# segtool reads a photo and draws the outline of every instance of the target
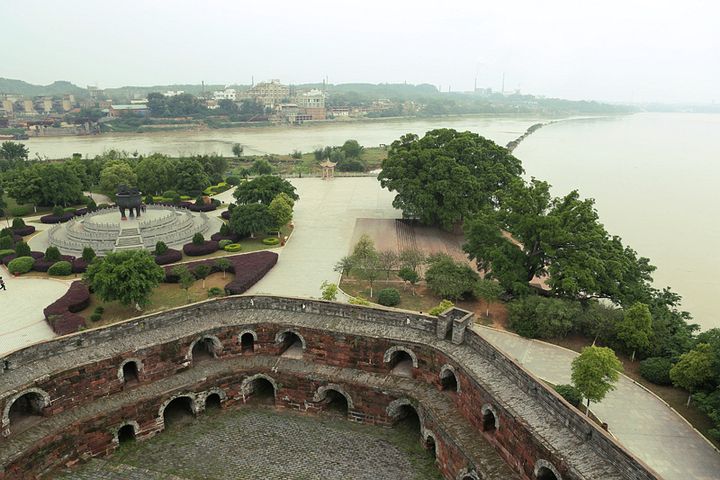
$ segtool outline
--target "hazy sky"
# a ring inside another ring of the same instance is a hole
[[[521,88],[523,92],[576,99],[593,99],[613,101],[720,102],[720,1],[607,0],[601,1],[558,0],[432,1],[295,1],[77,0],[0,0],[0,76],[44,84],[60,79],[103,87],[183,83],[247,83],[276,77],[288,84],[319,81],[326,75],[331,83],[366,82],[431,83],[445,90],[470,90],[477,75],[479,85],[499,89],[504,71],[506,89]]]

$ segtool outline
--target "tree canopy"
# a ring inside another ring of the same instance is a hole
[[[466,296],[474,294],[474,289],[479,279],[478,273],[465,262],[456,262],[453,258],[446,254],[436,254],[428,258],[428,267],[425,274],[425,279],[429,288],[437,295],[443,298],[454,300],[460,299]]]
[[[262,203],[250,203],[252,204],[237,205],[231,212],[229,224],[231,231],[242,236],[253,235],[256,233],[265,231],[274,227],[274,220],[269,211],[269,207]]]
[[[21,204],[28,203],[45,206],[73,204],[79,202],[83,198],[82,189],[83,185],[71,165],[64,163],[36,163],[26,168],[12,170],[5,175],[9,195]]]
[[[197,159],[183,159],[178,164],[175,171],[176,179],[176,189],[183,192],[201,192],[211,184],[210,178],[206,172],[202,164]]]
[[[646,258],[638,258],[632,249],[623,247],[619,237],[611,237],[600,222],[592,199],[581,199],[576,190],[561,198],[551,198],[549,183],[533,179],[527,183],[518,180],[511,183],[502,195],[499,208],[480,212],[466,224],[466,239],[465,250],[491,278],[497,279],[504,289],[515,294],[528,293],[530,282],[535,278],[545,278],[553,294],[573,298],[609,298],[618,303],[624,303],[639,300],[648,289],[650,274],[654,269]]]
[[[111,162],[103,169],[100,175],[100,186],[101,190],[110,195],[117,193],[118,185],[137,186],[137,175],[129,164],[125,162],[120,161],[118,162]]]
[[[471,132],[460,132],[450,129],[430,130],[422,139],[413,134],[408,134],[393,142],[378,177],[383,187],[397,193],[392,205],[403,211],[405,217],[418,219],[424,224],[440,226],[445,229],[451,229],[473,214],[484,208],[496,206],[501,192],[523,172],[520,161],[511,155],[509,151],[491,141]]]
[[[573,385],[580,391],[587,400],[588,408],[591,401],[598,402],[602,400],[608,392],[615,389],[614,384],[619,380],[619,375],[623,368],[612,349],[605,347],[590,346],[584,348],[579,356],[573,360],[571,377]]]
[[[652,319],[651,314],[647,305],[640,303],[636,303],[624,310],[623,320],[618,326],[618,339],[623,342],[626,348],[632,352],[632,359],[634,360],[636,351],[647,349],[650,345],[650,338],[652,334]]]
[[[139,308],[143,308],[148,304],[152,290],[166,277],[163,268],[157,265],[153,257],[146,250],[134,250],[110,253],[103,258],[94,260],[88,267],[84,279],[101,299],[106,302],[117,300],[124,305],[135,305]]]
[[[262,175],[239,185],[233,194],[236,199],[238,204],[250,204],[260,202],[268,206],[277,195],[284,193],[295,202],[299,198],[295,191],[295,187],[289,182],[277,176],[267,175]]]

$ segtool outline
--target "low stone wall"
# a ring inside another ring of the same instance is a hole
[[[488,442],[522,478],[534,478],[540,465],[550,465],[561,479],[609,478],[652,479],[657,475],[553,391],[466,326],[471,317],[461,310],[448,311],[438,318],[391,309],[374,308],[303,299],[261,296],[243,296],[213,300],[68,336],[22,349],[3,357],[1,379],[6,379],[0,392],[0,405],[3,409],[3,433],[12,439],[12,428],[6,415],[12,402],[27,389],[41,389],[50,399],[42,414],[47,417],[121,395],[127,389],[121,374],[123,362],[136,361],[140,385],[171,380],[192,366],[192,350],[199,340],[212,343],[214,356],[223,361],[244,358],[241,336],[249,331],[253,335],[256,355],[276,356],[281,353],[283,337],[291,332],[303,339],[303,361],[330,368],[348,368],[371,375],[388,375],[391,352],[401,350],[412,356],[412,381],[440,389],[442,372],[452,371],[460,390],[451,397],[459,417],[484,441]],[[454,478],[466,467],[480,468],[473,454],[458,446],[457,440],[443,435],[444,450],[455,453],[438,463],[446,478]],[[282,401],[287,407],[307,409],[311,391],[322,386],[303,376],[286,380],[288,387]],[[83,430],[98,435],[95,420],[79,425],[71,435],[93,455],[107,452],[107,440],[85,438]],[[356,412],[356,420],[386,424],[387,420],[378,409],[370,407]],[[192,388],[219,387],[237,400],[237,389],[219,380]],[[499,428],[488,428],[484,415],[490,410]],[[365,388],[359,397],[368,402],[376,394]],[[42,446],[42,441],[22,456],[37,459],[34,452]],[[118,422],[110,411],[104,429]],[[552,433],[537,426],[546,421],[553,425]],[[77,457],[80,452],[64,452],[62,456]],[[445,431],[442,424],[434,424],[435,431]],[[567,451],[557,445],[576,445]]]

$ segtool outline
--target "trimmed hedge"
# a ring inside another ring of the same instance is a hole
[[[276,264],[278,256],[277,253],[265,251],[247,254],[224,257],[222,257],[230,261],[231,265],[227,271],[235,274],[235,278],[225,285],[225,292],[229,295],[233,295],[242,294],[258,281]],[[211,273],[221,272],[215,265],[216,259],[207,259],[183,264],[191,271],[199,265],[204,264],[211,266]],[[164,266],[166,277],[164,282],[171,283],[177,283],[179,279],[172,271],[174,266]]]
[[[26,215],[30,213],[31,209],[29,207],[23,206],[16,206],[9,209],[9,211],[10,215],[14,217],[21,217]]]
[[[183,247],[183,251],[186,255],[191,256],[200,256],[209,254],[213,253],[218,250],[218,242],[210,240],[211,241],[205,241],[200,245],[196,245],[192,243],[185,244]]]
[[[33,234],[36,230],[37,229],[33,226],[23,226],[25,227],[13,228],[12,230],[15,235],[23,237],[26,236]]]
[[[223,249],[228,245],[232,244],[233,242],[232,240],[228,239],[223,239],[218,242],[218,245],[219,249]]]
[[[670,370],[673,365],[671,360],[666,357],[650,357],[640,362],[639,368],[639,372],[642,377],[651,382],[658,385],[671,385]]]
[[[48,270],[48,274],[52,276],[67,276],[71,274],[73,267],[71,263],[63,260],[64,261],[59,261],[52,265]]]
[[[15,253],[14,249],[2,249],[4,250],[0,250],[0,259],[3,259],[8,256],[12,255]]]
[[[242,250],[242,245],[238,243],[232,243],[226,246],[225,245],[224,250],[231,253],[238,252]]]
[[[51,214],[40,217],[41,223],[46,224],[53,224],[62,223],[66,222],[70,220],[75,216],[74,213],[64,213],[63,215],[59,215]]]
[[[218,232],[214,234],[210,237],[210,239],[216,241],[229,240],[232,242],[236,242],[241,238],[236,234],[231,233],[226,235],[225,235],[219,232]]]
[[[279,245],[280,241],[280,239],[276,237],[267,237],[262,240],[262,243],[266,245],[271,246]]]
[[[59,335],[64,335],[76,332],[85,327],[85,322],[84,318],[76,313],[84,309],[89,305],[90,299],[90,293],[88,288],[82,281],[75,281],[71,285],[68,291],[59,299],[44,309],[43,313],[46,319],[55,333]]]
[[[173,249],[168,249],[162,254],[155,256],[155,263],[159,265],[164,265],[177,262],[182,260],[182,254],[179,250]]]
[[[378,294],[378,303],[382,305],[392,307],[398,305],[400,302],[400,294],[398,290],[394,288],[386,288],[381,290]]]
[[[6,265],[8,265],[13,259],[17,258],[17,254],[13,252],[13,254],[2,257],[2,263]],[[44,253],[42,252],[38,252],[31,251],[30,256],[37,260],[38,259],[40,259],[44,257]]]
[[[9,262],[8,267],[9,272],[14,275],[27,273],[32,269],[35,259],[29,256],[24,256],[16,258]]]

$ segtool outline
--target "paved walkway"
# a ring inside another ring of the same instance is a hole
[[[53,338],[55,335],[44,319],[43,309],[63,295],[68,290],[70,282],[65,280],[24,277],[15,277],[9,274],[5,266],[0,266],[0,274],[6,283],[7,291],[0,290],[0,355],[37,342]]]
[[[598,416],[609,424],[610,430],[622,444],[654,469],[667,480],[685,480],[689,479],[708,480],[720,478],[720,454],[680,416],[658,398],[633,382],[629,377],[622,376],[615,389],[600,404],[591,404],[591,408]],[[577,353],[548,343],[526,339],[510,333],[475,325],[476,331],[493,344],[516,359],[535,375],[554,384],[570,383],[570,365]]]
[[[397,218],[402,215],[391,206],[394,194],[381,188],[375,177],[356,177],[352,178],[336,178],[327,182],[317,178],[290,179],[300,197],[295,207],[294,220],[296,227],[291,239],[283,249],[277,264],[263,279],[250,289],[249,293],[260,293],[319,298],[322,281],[339,282],[340,274],[333,270],[338,260],[350,252],[355,223],[357,218]]]

